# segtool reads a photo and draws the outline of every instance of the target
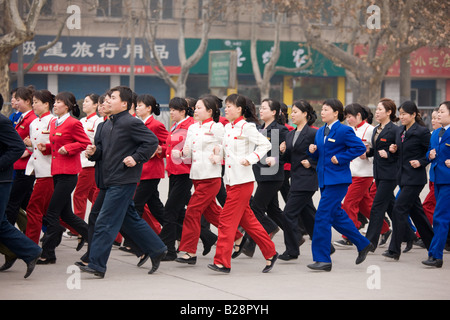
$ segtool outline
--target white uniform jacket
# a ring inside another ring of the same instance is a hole
[[[353,177],[373,177],[373,156],[365,159],[358,157],[351,161],[350,165],[350,169]],[[369,149],[372,147],[372,136],[374,132],[374,127],[367,122],[363,121],[358,127],[354,128],[356,134]]]
[[[36,178],[51,177],[51,155],[45,155],[36,148],[39,143],[49,144],[50,130],[50,125],[51,121],[56,117],[49,112],[37,118],[32,121],[29,128],[30,139],[32,146],[27,148],[32,153],[27,163],[25,174],[30,175],[34,174]]]
[[[210,118],[202,123],[197,122],[189,126],[183,150],[183,162],[187,163],[191,163],[190,178],[196,180],[215,178],[221,177],[222,166],[221,163],[214,163],[209,159],[213,152],[214,147],[220,148],[221,146],[224,134],[224,126],[219,122],[215,122]]]
[[[225,132],[222,146],[224,151],[225,167],[224,184],[229,186],[255,181],[252,165],[256,163],[261,160],[272,147],[267,138],[258,131],[255,124],[245,121],[242,117],[237,119],[232,123],[228,123],[225,127]],[[242,160],[247,160],[251,165],[247,166],[242,165]]]
[[[91,144],[94,144],[94,141],[95,133],[97,129],[99,123],[103,122],[103,118],[98,116],[95,112],[89,116],[81,119],[79,120],[82,124],[85,132],[91,142]],[[95,163],[95,162],[90,161],[86,158],[85,154],[85,150],[80,155],[82,168],[87,167],[94,167]]]

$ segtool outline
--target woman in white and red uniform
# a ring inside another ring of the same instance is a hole
[[[247,232],[260,248],[263,255],[267,261],[266,266],[263,270],[264,273],[271,270],[278,256],[274,244],[267,233],[256,218],[250,207],[249,202],[254,188],[255,178],[251,165],[257,163],[271,148],[271,143],[257,129],[255,124],[245,121],[244,117],[249,118],[249,110],[245,97],[232,93],[226,100],[225,114],[230,123],[225,126],[225,132],[222,145],[225,158],[225,168],[224,183],[227,187],[227,198],[221,214],[214,263],[207,266],[212,270],[225,273],[229,273],[231,269],[231,257],[237,228],[240,226]]]

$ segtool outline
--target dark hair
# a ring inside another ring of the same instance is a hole
[[[120,93],[119,94],[121,101],[126,102],[127,102],[127,110],[130,110],[132,106],[133,100],[133,92],[129,87],[123,86],[117,86],[109,90],[110,94],[111,94],[116,91]]]
[[[381,103],[383,105],[386,111],[391,111],[390,118],[391,122],[395,122],[399,121],[398,117],[396,115],[397,109],[396,105],[394,101],[388,98],[383,98],[378,102]]]
[[[138,97],[137,93],[133,92],[132,93],[132,106],[136,107],[137,103],[137,99]],[[131,110],[131,107],[130,108]]]
[[[315,111],[308,101],[301,99],[296,101],[295,101],[292,106],[297,108],[301,111],[303,112],[307,112],[307,123],[310,127],[316,121],[317,117],[317,115]]]
[[[338,111],[338,120],[342,122],[344,119],[344,107],[341,101],[337,99],[333,98],[329,99],[328,99],[323,102],[323,105],[327,105],[331,107],[334,112]]]
[[[279,101],[267,98],[265,99],[263,99],[262,102],[268,102],[269,107],[271,111],[275,111],[275,116],[274,114],[275,120],[276,122],[280,124],[284,124],[283,120],[281,116],[281,105]]]
[[[188,104],[188,107],[194,112],[197,101],[197,99],[192,97],[187,97],[185,98]]]
[[[156,115],[160,115],[160,107],[159,103],[157,103],[156,99],[151,95],[147,94],[143,94],[138,96],[136,102],[137,104],[141,102],[146,106],[149,107],[151,107],[151,113],[153,113]]]
[[[214,96],[210,95],[207,95],[202,97],[198,100],[201,100],[204,104],[206,109],[212,111],[212,117],[215,122],[219,122],[220,116],[220,111],[219,107],[217,103],[218,102],[216,98]]]
[[[450,113],[450,101],[445,101],[439,104],[439,108],[441,105],[445,105],[449,111]]]
[[[73,112],[72,113],[75,117],[79,117],[81,112],[76,100],[75,96],[70,92],[61,92],[56,95],[55,100],[59,100],[63,102],[68,108],[69,112]]]
[[[26,87],[18,87],[16,91],[15,92],[15,98],[17,99],[19,98],[25,101],[29,101],[31,105],[32,104],[33,92],[34,94],[35,90],[34,86],[30,86]]]
[[[49,110],[52,110],[55,100],[55,95],[54,95],[49,91],[45,89],[41,90],[39,90],[35,92],[34,91],[33,97],[40,101],[44,103],[48,103],[49,105]]]
[[[241,115],[247,120],[245,121],[253,122],[257,124],[259,124],[258,120],[256,116],[256,108],[252,100],[244,96],[237,94],[230,94],[225,100],[225,102],[228,102],[233,104],[241,108]]]
[[[106,96],[106,94],[102,94],[104,95],[99,96],[98,101],[99,104],[103,104],[105,100]]]
[[[406,101],[402,103],[398,108],[399,111],[402,110],[407,113],[411,115],[415,113],[415,121],[419,124],[423,126],[426,126],[421,116],[418,108],[416,104],[412,101]]]
[[[1,111],[3,107],[4,101],[2,94],[0,92],[0,111]]]
[[[353,103],[346,106],[345,107],[344,112],[344,116],[351,115],[355,116],[356,117],[358,113],[361,115],[362,120],[364,120],[368,123],[371,124],[373,121],[373,115],[370,109],[357,103]]]
[[[185,98],[177,97],[173,97],[169,102],[169,109],[173,109],[181,111],[185,110],[185,116],[192,116],[193,114],[193,110],[190,108],[189,107],[187,102]]]
[[[94,93],[89,93],[91,94],[87,94],[85,97],[85,98],[88,97],[92,100],[94,104],[98,104],[99,102],[99,95]]]

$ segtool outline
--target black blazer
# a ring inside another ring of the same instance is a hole
[[[13,181],[13,166],[15,162],[21,157],[25,150],[25,145],[23,141],[13,126],[12,122],[8,118],[1,114],[0,115],[0,183],[5,182],[9,182]]]
[[[397,180],[397,168],[398,152],[394,153],[389,152],[389,146],[392,144],[396,144],[396,140],[399,129],[397,125],[390,121],[381,132],[375,142],[375,135],[377,128],[378,130],[379,125],[375,127],[374,132],[372,136],[372,146],[373,146],[367,154],[370,157],[374,157],[373,166],[373,173],[376,180]],[[379,150],[384,150],[388,153],[388,158],[382,158],[379,154]]]
[[[396,145],[397,143],[397,152],[399,153],[397,181],[400,186],[407,185],[425,185],[427,182],[427,176],[426,167],[429,163],[426,154],[428,150],[431,135],[429,129],[420,125],[416,121],[406,132],[403,143],[401,137],[401,136],[405,129],[405,126],[401,126],[397,134]],[[417,168],[412,167],[408,161],[417,160],[420,162],[421,166]]]
[[[305,125],[293,146],[293,141],[296,130],[289,131],[286,137],[286,150],[282,156],[283,160],[286,162],[291,163],[291,184],[290,191],[316,191],[318,188],[318,181],[316,168],[317,161],[310,157],[308,151],[309,145],[314,143],[317,130]],[[305,168],[301,163],[302,160],[308,160],[311,164],[311,168]]]
[[[267,139],[272,143],[272,150],[267,153],[265,157],[269,157],[273,156],[277,158],[278,162],[278,169],[274,167],[276,171],[271,174],[264,174],[264,170],[270,172],[269,166],[265,164],[265,159],[263,158],[262,164],[260,160],[252,166],[256,181],[284,181],[284,163],[279,155],[279,145],[286,140],[286,136],[289,131],[286,126],[273,121],[272,123],[267,126],[267,128],[261,127],[260,130],[261,133],[266,135]],[[275,136],[271,136],[277,132],[278,136],[278,143],[276,143]],[[272,155],[273,151],[277,152]],[[275,156],[278,154],[278,157]]]

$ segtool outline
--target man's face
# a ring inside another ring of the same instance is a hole
[[[114,91],[113,93],[112,91],[111,97],[109,101],[111,114],[116,114],[121,112],[127,110],[127,102],[121,100],[119,91]]]

